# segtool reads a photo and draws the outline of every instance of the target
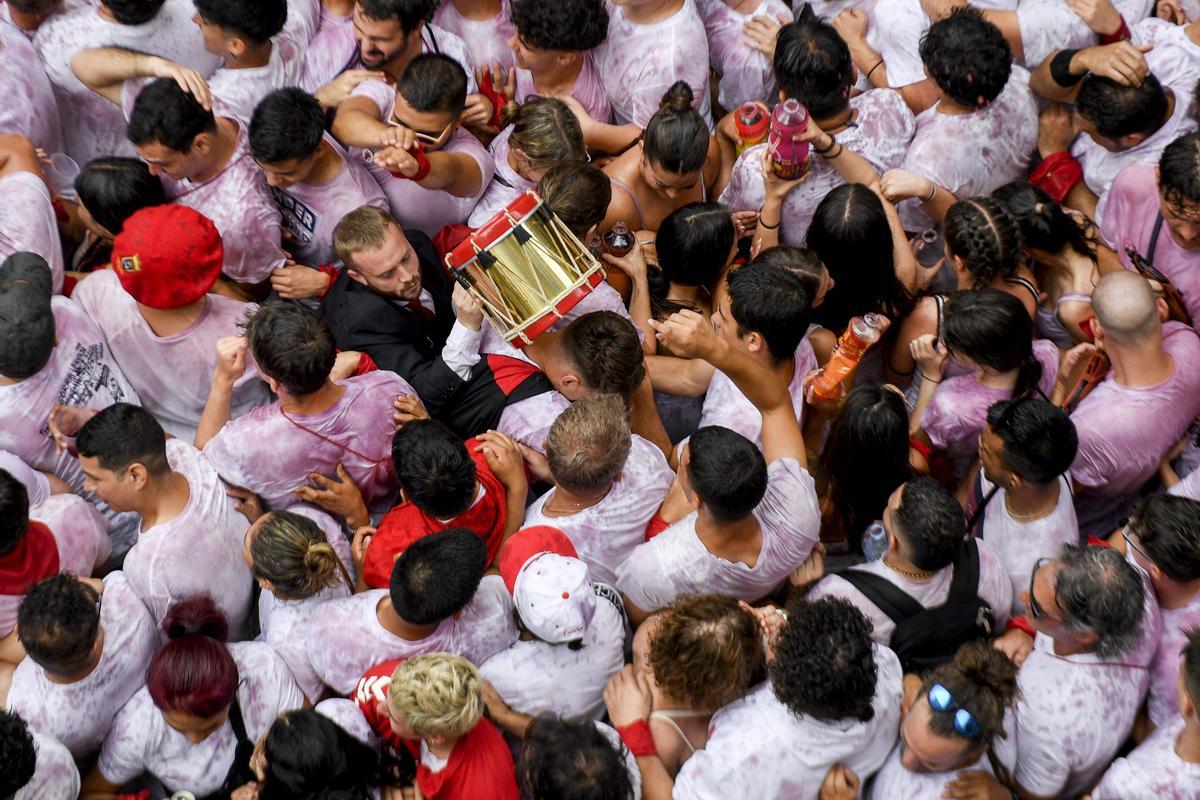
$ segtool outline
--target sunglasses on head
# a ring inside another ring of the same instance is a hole
[[[933,710],[939,712],[954,712],[953,719],[954,730],[959,734],[968,738],[975,738],[981,734],[981,728],[970,712],[960,706],[955,700],[949,690],[939,683],[935,683],[930,688],[928,695],[928,702]]]

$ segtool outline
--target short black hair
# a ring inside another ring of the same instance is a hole
[[[1158,126],[1167,114],[1168,102],[1166,94],[1157,77],[1149,73],[1139,86],[1125,86],[1107,77],[1089,74],[1081,82],[1075,101],[1075,111],[1094,126],[1098,134],[1110,139],[1140,133],[1146,133]]]
[[[568,358],[579,372],[582,379],[593,392],[603,394],[616,394],[627,400],[631,398],[645,377],[644,355],[636,329],[630,320],[612,311],[595,311],[581,316],[569,323],[562,331],[562,339]]]
[[[363,15],[369,19],[382,21],[395,19],[399,23],[404,34],[411,34],[421,23],[430,21],[437,8],[438,0],[357,0],[357,5]]]
[[[1160,194],[1168,204],[1179,207],[1189,204],[1200,204],[1200,132],[1193,132],[1180,137],[1171,142],[1163,151],[1158,162],[1158,180]]]
[[[257,44],[265,43],[282,30],[287,16],[287,0],[194,0],[194,4],[200,17],[207,22],[217,25],[230,34]]]
[[[42,668],[51,672],[62,672],[81,665],[87,658],[95,644],[100,624],[100,595],[93,587],[68,574],[60,574],[41,581],[31,587],[23,599],[18,616],[19,638],[29,657]]]
[[[1174,582],[1185,583],[1200,579],[1200,502],[1185,497],[1165,494],[1153,494],[1141,499],[1133,509],[1128,523],[1130,532],[1136,534],[1146,555]]]
[[[1188,633],[1187,642],[1182,649],[1183,663],[1181,669],[1184,679],[1185,687],[1193,703],[1200,705],[1200,629],[1194,629]]]
[[[626,767],[623,746],[612,741],[590,720],[569,721],[549,714],[542,714],[533,719],[525,733],[520,778],[523,794],[529,800],[633,800],[634,790],[629,771]]]
[[[718,522],[729,523],[743,519],[752,512],[763,498],[767,487],[767,465],[759,448],[743,436],[723,426],[705,426],[698,429],[689,439],[689,461],[687,467],[687,476],[694,491]]]
[[[14,712],[6,709],[0,709],[0,797],[8,798],[12,797],[33,779],[36,768],[36,748],[32,733],[23,719]]]
[[[146,163],[136,158],[112,156],[97,158],[87,163],[75,179],[74,186],[81,202],[96,223],[114,235],[120,232],[125,221],[138,210],[167,203],[162,181],[151,173]]]
[[[260,372],[278,382],[292,395],[308,395],[320,389],[325,383],[335,363],[337,352],[333,334],[324,318],[316,311],[298,303],[284,301],[263,304],[246,323],[245,334],[249,349]]]
[[[1025,397],[1000,401],[989,407],[987,417],[988,428],[1003,441],[1004,447],[999,456],[1005,468],[1027,481],[1036,484],[1049,484],[1069,469],[1078,449],[1078,437],[1074,424],[1064,410],[1041,398]]]
[[[82,426],[77,436],[76,446],[80,456],[97,459],[103,469],[123,474],[132,463],[141,463],[153,476],[164,476],[170,469],[166,451],[166,440],[163,428],[150,412],[139,406],[117,402],[100,411]]]
[[[117,22],[126,25],[141,25],[153,19],[165,3],[165,0],[105,0],[104,4]]]
[[[29,524],[29,504],[28,491],[23,483],[6,470],[0,468],[0,557],[7,555],[14,549],[27,532]]]
[[[840,112],[848,106],[850,89],[853,82],[853,65],[848,47],[832,26],[813,16],[781,27],[777,38],[773,64],[776,79],[784,94],[801,102],[815,118],[824,118]]]
[[[161,78],[147,84],[137,96],[127,124],[127,137],[136,147],[156,143],[173,150],[186,153],[191,149],[194,139],[202,133],[215,133],[217,129],[216,120],[212,111],[204,109],[191,94],[184,91],[173,79]]]
[[[511,19],[519,37],[525,45],[541,50],[569,52],[581,52],[593,49],[603,43],[608,33],[609,17],[602,0],[556,0],[552,3],[545,0],[511,0]]]
[[[313,96],[296,87],[286,87],[270,93],[255,108],[249,124],[249,143],[254,159],[262,164],[277,164],[291,160],[308,158],[316,152],[322,142],[325,129],[325,116],[320,104]]]
[[[1005,88],[1011,73],[1013,58],[1011,49],[999,28],[985,18],[980,10],[970,6],[960,6],[948,17],[933,23],[921,38],[918,52],[930,77],[955,103],[968,108],[982,108],[995,100]]]
[[[396,613],[407,622],[418,625],[436,624],[461,610],[473,597],[488,566],[487,547],[480,537],[466,528],[456,527],[434,533],[415,540],[397,559],[391,572],[389,588],[391,602]]]
[[[445,425],[435,420],[415,420],[404,425],[393,437],[392,452],[398,481],[406,499],[431,516],[444,519],[463,513],[472,503],[476,491],[478,476],[476,466],[461,439]]]
[[[794,713],[825,722],[836,722],[845,720],[870,721],[874,715],[873,701],[876,691],[878,672],[871,635],[871,624],[861,611],[845,599],[827,597],[811,603],[799,597],[789,605],[787,622],[783,625],[774,646],[774,659],[768,662],[768,672],[775,697]]]
[[[900,502],[894,518],[899,530],[893,532],[901,538],[914,566],[921,570],[934,571],[945,568],[953,562],[964,540],[965,528],[965,516],[962,508],[952,493],[931,477],[925,476],[906,482],[902,488]]]
[[[753,263],[735,270],[730,276],[727,285],[730,312],[741,337],[755,331],[763,336],[771,356],[778,362],[793,357],[797,349],[806,336],[811,308],[811,300],[802,280],[787,268],[775,264]]]
[[[465,107],[468,86],[467,75],[462,65],[452,58],[437,53],[423,53],[414,57],[396,82],[396,90],[414,110],[421,112],[450,113],[457,119]]]

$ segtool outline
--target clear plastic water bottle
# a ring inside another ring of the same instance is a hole
[[[888,538],[886,530],[882,522],[877,520],[867,527],[863,534],[861,543],[863,555],[867,561],[876,561],[881,559],[887,551],[888,543]]]

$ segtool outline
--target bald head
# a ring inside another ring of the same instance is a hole
[[[1120,271],[1103,275],[1092,294],[1092,306],[1106,338],[1118,344],[1135,344],[1158,334],[1160,326],[1156,297],[1148,281],[1137,273]]]

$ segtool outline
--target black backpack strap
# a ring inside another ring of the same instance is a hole
[[[987,506],[994,497],[1000,488],[998,484],[994,485],[985,496],[982,490],[982,466],[976,473],[975,480],[973,484],[973,492],[975,503],[971,516],[967,519],[966,530],[969,537],[976,538],[982,538],[982,529],[976,530],[982,519]]]
[[[1160,210],[1156,217],[1154,228],[1148,244],[1146,260],[1153,264],[1159,238],[1164,222],[1163,216]]]
[[[961,547],[953,566],[953,574],[946,604],[967,604],[973,602],[978,596],[979,572],[979,560],[978,545],[975,540],[969,539]]]
[[[846,569],[837,574],[849,583],[873,603],[896,624],[925,611],[924,607],[888,580],[872,573],[853,569]]]

